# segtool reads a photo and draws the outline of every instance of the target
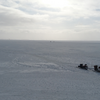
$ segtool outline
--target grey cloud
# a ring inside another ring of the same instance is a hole
[[[19,13],[21,13],[20,10],[18,14],[18,10],[14,9],[16,10],[12,9],[10,9],[7,7],[0,6],[0,25],[4,25],[2,26],[7,25],[5,26],[14,25],[23,24],[28,23],[32,23],[30,22],[34,23],[35,22],[34,19],[30,18],[27,17],[23,15],[23,16]]]
[[[14,1],[16,0],[0,0],[2,2],[0,3],[2,6],[9,7],[15,7],[13,8],[20,6]]]
[[[18,9],[28,14],[33,15],[35,14],[39,14],[43,15],[44,14],[48,14],[45,12],[60,12],[60,9],[58,8],[49,7],[44,5],[40,5],[37,3],[33,3],[31,4],[23,4],[16,9]],[[28,9],[27,10],[27,8],[28,8]]]
[[[96,11],[100,11],[100,9],[96,9]]]

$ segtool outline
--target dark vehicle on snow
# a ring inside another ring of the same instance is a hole
[[[95,65],[94,68],[95,71],[100,72],[100,67],[97,66],[99,65]]]
[[[83,65],[84,64],[81,64],[77,67],[84,69],[86,69],[87,71],[88,67],[87,64]]]

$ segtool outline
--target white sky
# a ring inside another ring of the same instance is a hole
[[[24,40],[28,39],[29,40],[87,40],[91,41],[95,40],[96,41],[100,40],[100,0],[0,0],[0,39],[16,39],[20,40],[24,39]]]

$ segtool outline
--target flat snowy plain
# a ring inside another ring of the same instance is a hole
[[[100,65],[100,42],[71,42],[65,41],[67,42],[53,41],[14,41],[8,40],[10,41],[4,40],[0,40],[0,100],[99,100],[100,98],[100,73],[94,72],[93,69],[93,65],[98,64],[96,65]],[[88,64],[89,68],[89,70],[85,70],[77,68],[77,67],[80,63],[87,64]]]

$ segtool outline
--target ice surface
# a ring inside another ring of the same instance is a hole
[[[100,63],[99,58],[100,60],[100,43],[90,42],[63,42],[55,41],[57,42],[41,41],[0,41],[0,100],[99,100],[100,98],[100,73],[97,73],[93,71],[93,65],[97,64],[99,65]],[[81,63],[90,65],[89,66],[89,70],[83,70],[76,67]]]

